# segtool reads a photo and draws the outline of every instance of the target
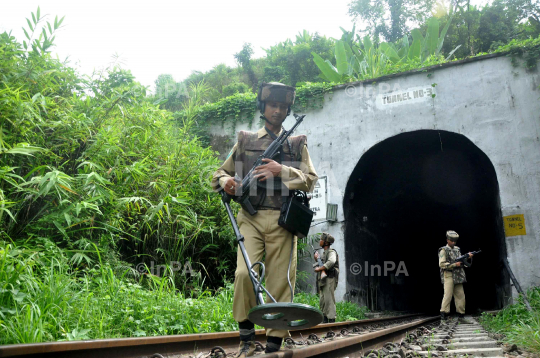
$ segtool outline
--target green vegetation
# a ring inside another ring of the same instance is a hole
[[[366,317],[365,313],[370,311],[365,306],[361,307],[354,303],[348,302],[336,302],[336,314],[337,312],[336,322],[348,321],[352,321],[356,320],[365,319]],[[299,293],[295,293],[294,302],[306,304],[315,307],[319,308],[319,296],[315,294],[312,294],[300,292]]]
[[[492,332],[504,334],[506,336],[505,340],[526,348],[533,352],[540,353],[540,287],[528,289],[527,296],[533,310],[528,312],[521,296],[518,302],[505,308],[495,315],[484,313],[481,318],[482,325],[488,330]]]
[[[10,242],[47,238],[69,253],[69,261],[73,268],[92,267],[98,259],[93,246],[97,245],[108,263],[114,266],[164,264],[171,270],[171,262],[190,262],[194,270],[204,273],[205,285],[216,288],[232,275],[236,259],[232,233],[218,195],[211,192],[209,182],[212,172],[220,165],[211,148],[204,148],[192,132],[196,109],[206,89],[205,85],[191,85],[191,98],[182,105],[185,115],[179,123],[169,111],[162,110],[146,96],[145,88],[135,81],[130,72],[113,64],[108,68],[89,79],[79,76],[73,69],[49,56],[50,36],[37,39],[28,51],[10,35],[4,32],[0,37],[0,63],[2,76],[0,80],[1,125],[0,152],[2,163],[0,170],[0,239]],[[175,275],[176,284],[179,289],[190,289],[190,276]],[[28,33],[30,39],[43,21],[38,13]],[[59,24],[43,26],[53,32]]]
[[[145,276],[135,280],[130,269],[120,270],[103,261],[80,270],[72,268],[70,253],[60,248],[48,239],[41,238],[18,245],[3,243],[0,247],[0,281],[4,285],[0,294],[0,327],[3,333],[0,337],[0,344],[28,343],[52,341],[145,336],[234,330],[236,325],[230,313],[232,305],[232,289],[228,286],[213,293],[207,290],[198,294],[198,299],[187,297],[175,289],[174,281],[167,277]]]
[[[194,111],[198,133],[205,143],[208,143],[207,130],[208,126],[230,124],[233,131],[237,122],[249,123],[250,128],[253,126],[253,119],[256,112],[256,94],[249,93],[238,93],[228,97],[221,99],[216,102],[198,106]],[[335,84],[322,82],[323,83],[305,83],[302,87],[297,87],[295,103],[292,110],[299,111],[322,108],[324,101],[324,95],[327,93],[332,93],[332,89]],[[175,118],[180,121],[185,121],[187,112],[183,111],[179,111],[174,113]]]
[[[147,275],[137,278],[129,268],[121,269],[103,261],[100,254],[96,264],[79,269],[72,266],[71,252],[60,248],[51,240],[40,238],[17,244],[0,243],[0,281],[2,285],[0,292],[0,344],[29,343],[64,340],[134,337],[160,335],[230,331],[238,329],[232,315],[233,286],[228,283],[216,291],[205,290],[197,293],[197,297],[177,290],[172,278]],[[337,304],[337,321],[364,319],[365,310],[352,303],[344,302]],[[310,304],[318,308],[318,295],[300,293],[295,296],[295,302]]]
[[[412,31],[414,41],[409,44],[407,36],[396,43],[373,43],[369,37],[361,38],[356,34],[357,42],[353,41],[355,31],[350,32],[344,31],[342,39],[334,42],[333,61],[340,65],[336,67],[329,59],[325,60],[315,52],[312,53],[314,62],[321,71],[319,76],[327,82],[311,82],[299,83],[297,87],[297,98],[292,110],[299,111],[313,110],[324,107],[324,94],[331,94],[335,85],[354,81],[374,79],[387,75],[425,68],[450,62],[452,53],[445,58],[441,53],[444,46],[448,22],[442,30],[437,19],[433,18],[428,21],[429,25],[425,37],[418,28]],[[196,109],[197,130],[204,143],[208,143],[208,127],[212,125],[230,123],[229,129],[234,130],[237,122],[249,123],[252,127],[256,109],[255,104],[256,94],[246,91],[218,100],[212,103],[203,104]],[[507,44],[496,49],[492,53],[506,52],[511,57],[514,65],[518,66],[522,59],[527,70],[534,70],[540,57],[540,36],[524,40],[512,40]],[[184,120],[185,114],[182,110],[174,113],[176,119]],[[484,55],[488,53],[479,53],[475,56]]]
[[[218,196],[209,189],[210,177],[220,163],[211,149],[203,146],[196,134],[195,120],[210,89],[203,83],[191,83],[175,104],[181,115],[159,108],[163,103],[146,95],[146,89],[135,81],[131,73],[114,63],[89,78],[81,76],[66,63],[54,59],[50,54],[56,32],[62,24],[62,18],[47,23],[38,10],[32,16],[25,31],[27,39],[21,44],[9,33],[0,34],[0,312],[1,344],[223,331],[235,330],[237,326],[232,317],[232,281],[236,260],[236,247],[231,228]],[[310,105],[309,95],[319,96],[331,86],[307,86],[298,103],[301,107]],[[362,310],[344,304],[340,319],[363,318]],[[314,301],[313,295],[299,295],[298,300]],[[163,86],[171,84],[171,78],[160,76]],[[236,97],[251,96],[245,103],[253,104],[253,96],[247,92]],[[186,262],[193,270],[184,271]]]
[[[364,0],[354,0],[349,5],[349,13],[352,18],[361,20],[366,25],[359,30],[360,36],[355,36],[355,29],[349,32],[342,28],[343,36],[339,39],[327,38],[317,33],[311,34],[305,30],[297,34],[293,40],[288,39],[266,49],[266,56],[258,59],[252,58],[253,51],[250,44],[244,44],[242,50],[235,54],[239,67],[233,68],[221,64],[206,73],[196,72],[180,82],[175,82],[170,75],[160,75],[169,78],[166,84],[174,83],[174,90],[164,91],[163,81],[156,80],[156,92],[160,97],[169,98],[164,108],[174,107],[173,112],[180,109],[172,104],[180,102],[190,84],[197,83],[204,80],[211,88],[202,101],[212,103],[235,93],[253,92],[255,83],[277,81],[290,85],[299,87],[308,82],[321,82],[327,80],[318,76],[320,72],[313,60],[312,53],[318,54],[323,61],[328,61],[337,68],[335,45],[338,40],[344,41],[352,50],[355,43],[360,51],[365,49],[365,34],[375,49],[385,42],[396,50],[411,45],[415,54],[418,50],[414,42],[419,38],[418,33],[426,34],[425,38],[429,37],[427,49],[431,49],[436,42],[439,53],[447,57],[460,59],[482,53],[492,52],[512,41],[520,41],[537,38],[540,34],[540,4],[538,0],[494,0],[482,7],[472,6],[469,0],[450,1],[446,0],[425,0],[413,2],[409,0],[371,2]],[[432,35],[435,18],[442,29],[439,39],[443,39],[442,48]],[[422,61],[404,67],[415,68],[425,66],[426,57],[422,55]],[[366,56],[363,50],[361,54],[355,51],[354,56]],[[399,67],[388,73],[400,72]],[[389,56],[394,64],[396,56]],[[431,59],[431,63],[444,61]],[[363,76],[357,79],[375,78]],[[406,63],[401,61],[402,67]]]
[[[297,87],[297,103],[294,109],[299,112],[323,107],[325,93],[329,93],[334,85],[357,81],[368,80],[391,74],[420,69],[468,57],[499,52],[510,52],[513,61],[517,66],[519,57],[524,57],[526,68],[534,69],[540,56],[540,7],[537,0],[496,0],[482,8],[474,7],[464,1],[448,3],[425,0],[413,6],[405,1],[392,3],[392,14],[387,14],[383,3],[373,5],[363,1],[353,1],[350,5],[350,15],[368,21],[369,25],[361,31],[370,34],[365,36],[341,28],[342,34],[340,39],[327,38],[304,31],[296,36],[295,42],[289,39],[265,50],[267,57],[252,59],[253,51],[250,44],[245,44],[242,50],[234,55],[240,67],[230,68],[222,64],[205,73],[196,72],[183,81],[176,83],[170,75],[161,75],[156,82],[156,99],[164,101],[162,107],[173,111],[178,119],[184,118],[184,114],[178,106],[189,97],[187,88],[198,81],[204,81],[209,84],[211,96],[205,96],[196,116],[198,134],[208,143],[208,126],[229,121],[233,131],[237,122],[247,122],[251,126],[256,111],[255,102],[257,84],[261,82],[277,81]],[[405,22],[420,26],[411,31]]]
[[[454,21],[432,19],[395,42],[384,42],[343,30],[340,40],[305,32],[267,49],[265,59],[252,59],[251,45],[247,44],[236,55],[238,68],[219,65],[205,74],[197,72],[178,83],[169,75],[160,75],[156,81],[156,94],[150,97],[129,71],[115,63],[87,78],[49,54],[63,19],[47,22],[38,9],[28,20],[22,44],[9,33],[0,33],[0,329],[0,344],[222,331],[236,329],[231,313],[233,276],[236,260],[236,247],[228,220],[217,195],[209,189],[210,176],[220,163],[204,137],[209,124],[252,120],[256,110],[254,90],[260,81],[280,81],[297,87],[296,112],[320,108],[335,84],[400,72],[445,62],[445,32],[452,34]],[[537,12],[535,2],[516,0],[522,5],[516,19],[530,16],[528,23],[508,21],[508,31],[522,29],[521,37],[505,38],[499,51],[508,51],[517,64],[519,56],[531,70],[538,60],[540,44],[534,21]],[[516,314],[520,331],[505,325],[497,326],[510,337],[530,336],[529,342],[538,342],[538,314]],[[351,303],[339,303],[337,321],[365,318],[365,309]],[[318,296],[300,293],[294,301],[318,306]],[[473,31],[474,26],[467,29],[468,49],[477,49]],[[469,21],[473,12],[470,7],[462,15]],[[183,273],[186,262],[193,268],[193,273]],[[321,77],[318,64],[326,67]],[[163,265],[161,272],[156,272],[157,265]],[[445,26],[439,34],[439,22]]]
[[[392,72],[392,67],[414,64],[414,66],[421,67],[430,60],[435,59],[444,60],[440,54],[449,23],[442,30],[439,35],[439,21],[435,18],[430,18],[428,22],[428,28],[424,37],[418,28],[412,31],[413,42],[410,44],[407,36],[396,43],[388,43],[384,42],[378,45],[373,43],[369,36],[365,36],[362,40],[357,34],[357,41],[352,40],[355,36],[354,32],[344,34],[344,39],[335,42],[335,68],[329,60],[324,61],[318,54],[313,53],[315,62],[321,71],[321,77],[327,81],[341,83],[376,78]]]

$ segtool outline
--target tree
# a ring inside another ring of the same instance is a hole
[[[459,47],[454,53],[454,57],[459,58],[466,57],[477,52],[477,44],[478,40],[477,35],[481,15],[481,11],[478,7],[466,4],[468,0],[455,3],[453,14],[446,36],[442,51],[444,53],[449,53],[459,46]],[[450,19],[449,8],[449,2],[440,1],[437,5],[434,14],[439,17],[442,24],[446,24]],[[423,29],[427,28],[427,22],[420,27]]]
[[[171,111],[177,111],[181,109],[183,104],[189,97],[188,88],[187,90],[186,84],[182,82],[178,83],[174,80],[173,76],[169,74],[160,74],[155,81],[155,95],[156,99],[163,100],[167,100],[161,106],[161,108]]]
[[[295,86],[299,82],[316,82],[320,81],[318,68],[312,59],[311,52],[319,53],[325,59],[334,59],[333,51],[334,45],[334,41],[316,33],[312,35],[305,30],[296,36],[296,41],[294,42],[289,39],[265,50],[267,55],[264,70],[263,78],[265,82],[276,81]]]
[[[507,2],[503,0],[495,0],[491,5],[487,5],[481,10],[481,14],[478,26],[477,38],[478,52],[486,52],[499,46],[505,44],[518,35],[519,31],[518,27],[521,15],[519,10],[515,8],[509,7]]]
[[[530,0],[494,0],[491,4],[481,7],[470,5],[468,0],[459,0],[455,6],[456,10],[452,19],[443,48],[443,53],[448,53],[458,46],[461,45],[454,55],[458,58],[474,55],[480,52],[487,52],[507,43],[513,39],[525,39],[531,37],[537,37],[540,33],[540,27],[537,32],[532,21],[527,21],[527,17],[534,13],[534,2]],[[447,8],[449,3],[441,1],[436,4],[434,15],[440,17],[441,23],[445,24],[449,18]],[[427,24],[423,24],[422,28],[427,28]]]
[[[513,9],[519,13],[518,17],[520,21],[520,34],[524,34],[528,37],[538,37],[540,34],[540,0],[507,0],[508,5],[507,5],[509,9]],[[525,18],[529,21],[524,22]]]
[[[424,23],[431,15],[431,11],[435,2],[434,0],[353,0],[349,5],[349,13],[355,20],[360,19],[367,23],[363,31],[367,32],[372,36],[376,38],[382,36],[387,42],[394,42],[400,39],[410,31],[410,26]]]
[[[242,50],[234,55],[234,57],[244,70],[247,74],[250,82],[251,82],[252,91],[255,93],[257,89],[258,80],[257,79],[254,71],[251,64],[251,56],[254,54],[251,43],[244,43]]]

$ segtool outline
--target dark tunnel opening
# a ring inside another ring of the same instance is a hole
[[[439,273],[437,251],[446,244],[445,231],[454,229],[461,236],[457,244],[463,253],[480,249],[482,253],[475,258],[471,268],[466,269],[467,281],[465,288],[467,313],[473,313],[480,309],[498,309],[507,304],[511,294],[508,274],[502,269],[501,260],[506,257],[506,250],[497,177],[493,165],[487,156],[465,136],[452,132],[433,130],[421,130],[400,134],[376,144],[363,155],[349,178],[343,202],[346,221],[345,236],[347,279],[347,291],[350,298],[368,306],[371,310],[388,310],[430,312],[439,312],[443,291]],[[455,313],[454,301],[450,310]]]

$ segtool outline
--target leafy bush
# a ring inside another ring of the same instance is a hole
[[[59,248],[53,241],[42,238],[16,244],[0,243],[0,328],[3,332],[0,338],[0,344],[30,343],[65,340],[112,338],[229,331],[236,330],[237,324],[232,317],[233,285],[225,282],[224,287],[214,292],[206,290],[199,293],[197,298],[179,292],[170,278],[145,275],[136,280],[132,279],[131,268],[119,272],[107,262],[99,261],[99,265],[79,269],[70,267],[71,253]],[[337,321],[364,319],[365,308],[352,303],[340,302],[337,306]],[[294,301],[318,307],[319,296],[313,294],[297,293]],[[99,258],[101,253],[96,246],[92,246]]]
[[[521,296],[518,302],[505,308],[495,315],[484,313],[481,318],[481,322],[486,329],[493,332],[504,334],[509,342],[517,344],[536,352],[540,352],[540,287],[535,287],[528,290],[527,296],[533,311],[528,311]]]
[[[146,97],[146,89],[137,82],[131,73],[115,64],[89,78],[82,77],[66,64],[52,58],[48,52],[53,44],[51,36],[35,38],[34,33],[48,33],[39,29],[43,21],[38,11],[28,32],[33,46],[22,45],[8,33],[0,34],[0,125],[2,129],[0,140],[0,239],[15,241],[46,237],[68,252],[73,267],[92,267],[97,259],[93,245],[97,245],[112,265],[122,265],[121,261],[137,264],[165,264],[170,268],[172,262],[190,262],[196,271],[203,273],[206,286],[218,287],[232,274],[236,256],[232,233],[218,195],[211,192],[209,184],[211,173],[220,165],[212,150],[201,145],[199,139],[192,134],[195,112],[206,89],[204,85],[192,85],[190,98],[183,106],[185,115],[179,124],[169,112],[161,109]],[[176,284],[181,290],[199,287],[203,277],[195,277],[197,284],[189,276],[175,275]],[[59,25],[57,20],[52,33]]]
[[[248,85],[244,83],[240,83],[236,82],[230,84],[223,87],[223,96],[227,97],[233,95],[237,93],[246,93],[250,91],[250,89]]]

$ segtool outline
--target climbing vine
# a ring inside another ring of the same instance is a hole
[[[251,128],[257,110],[256,105],[256,99],[257,95],[252,93],[238,93],[213,103],[209,103],[198,107],[196,119],[201,130],[203,131],[213,124],[220,123],[223,125],[227,122],[231,123],[234,129],[237,123],[248,123]],[[297,112],[323,108],[325,93],[332,93],[333,83],[311,83],[307,82],[302,86],[296,88],[296,98],[293,110]],[[184,112],[176,112],[176,118],[180,119],[185,115]]]
[[[518,58],[522,58],[525,62],[525,68],[530,71],[535,70],[537,66],[538,62],[540,58],[540,37],[534,39],[530,39],[522,41],[513,40],[505,46],[500,46],[496,52],[504,52],[508,51],[511,58],[512,63],[516,68],[518,65]]]
[[[197,121],[199,125],[204,124],[222,123],[223,124],[227,121],[232,121],[234,125],[238,122],[248,122],[251,127],[256,109],[256,95],[252,93],[238,93],[222,99],[216,102],[207,104],[200,107],[197,114]]]
[[[332,83],[320,82],[314,83],[306,82],[303,86],[297,87],[296,92],[296,98],[293,110],[298,112],[305,111],[311,109],[322,109],[324,104],[324,95],[327,93],[332,93],[332,89],[337,83]]]

